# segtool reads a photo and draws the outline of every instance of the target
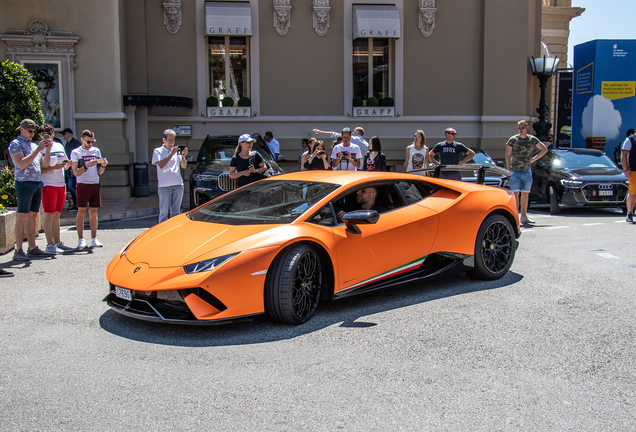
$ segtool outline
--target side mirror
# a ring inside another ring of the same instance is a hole
[[[287,160],[286,156],[285,156],[282,154],[278,154],[277,161],[278,162],[286,162]]]
[[[497,161],[496,164],[499,167],[505,168],[505,163],[502,161]]]
[[[354,234],[360,234],[361,232],[357,225],[358,224],[374,224],[378,221],[379,217],[379,213],[375,210],[361,210],[359,211],[353,211],[345,214],[342,218],[346,226],[346,231],[350,232]]]

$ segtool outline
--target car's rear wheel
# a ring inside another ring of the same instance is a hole
[[[498,279],[507,273],[513,262],[516,248],[516,242],[513,228],[509,220],[501,215],[489,215],[482,224],[478,232],[475,245],[474,264],[474,268],[469,274],[471,276],[479,279],[490,280]]]
[[[547,191],[548,199],[550,207],[550,214],[555,215],[560,214],[560,210],[561,210],[559,205],[558,198],[555,187],[553,185],[549,185]]]
[[[311,246],[303,244],[292,246],[282,252],[274,261],[266,279],[264,296],[266,313],[274,320],[290,324],[301,324],[309,320],[315,312],[319,301],[323,283],[322,265],[319,255]]]

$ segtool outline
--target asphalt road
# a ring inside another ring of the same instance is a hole
[[[535,225],[524,229],[513,267],[503,279],[492,282],[475,281],[463,275],[371,294],[320,306],[312,321],[302,326],[287,326],[259,317],[249,322],[203,328],[163,325],[133,320],[110,311],[102,300],[106,293],[105,268],[115,253],[157,218],[100,225],[99,236],[104,248],[13,267],[17,277],[0,280],[0,431],[154,431],[171,429],[179,431],[335,431],[504,430],[557,431],[635,430],[636,295],[633,281],[636,274],[636,225],[626,224],[617,211],[566,211],[562,216],[551,216],[541,207],[530,212]],[[76,244],[75,231],[65,231],[61,238],[68,244]],[[9,268],[9,254],[0,257],[0,267]]]

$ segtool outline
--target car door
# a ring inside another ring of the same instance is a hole
[[[552,162],[555,156],[553,152],[549,151],[539,160],[532,164],[532,170],[533,180],[530,193],[530,199],[539,202],[547,202],[546,192],[547,186],[551,173]]]
[[[337,265],[338,282],[335,288],[336,292],[373,281],[377,278],[387,277],[407,270],[409,265],[423,259],[429,253],[436,236],[438,223],[438,212],[416,204],[426,197],[416,194],[406,197],[402,190],[418,191],[415,182],[406,182],[400,187],[396,184],[391,185],[388,203],[388,211],[381,213],[376,224],[357,224],[361,232],[357,234],[347,231],[345,224],[341,223],[333,227]]]

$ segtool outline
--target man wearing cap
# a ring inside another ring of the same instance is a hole
[[[44,156],[39,153],[53,144],[50,138],[44,139],[37,144],[31,142],[38,126],[32,119],[23,119],[18,128],[20,132],[19,136],[10,143],[9,150],[15,169],[15,186],[18,206],[15,233],[16,244],[13,259],[20,261],[28,261],[32,258],[50,257],[51,255],[40,250],[35,244],[36,219],[39,211],[42,194],[41,168],[49,166],[51,153],[47,152]],[[27,234],[28,250],[26,255],[22,248],[25,229]]]
[[[333,149],[331,157],[332,159],[332,168],[339,170],[352,170],[354,171],[360,168],[361,164],[361,157],[363,156],[359,147],[351,142],[351,130],[345,127],[342,131],[342,143],[335,145]]]
[[[96,238],[98,223],[97,211],[101,204],[101,197],[99,180],[99,176],[103,174],[108,163],[107,160],[102,158],[100,149],[93,146],[95,140],[93,132],[89,130],[82,131],[81,141],[82,145],[78,148],[72,151],[71,156],[72,168],[77,178],[77,198],[78,212],[76,218],[76,227],[78,235],[78,249],[88,248],[83,235],[84,221],[87,205],[89,205],[89,219],[91,234],[90,247],[100,247],[103,245]]]
[[[65,171],[65,181],[68,190],[71,194],[72,200],[72,206],[67,210],[71,211],[76,210],[77,206],[76,191],[76,177],[74,174],[72,169]],[[74,137],[72,129],[66,127],[62,132],[62,134],[67,143],[65,146],[65,151],[70,161],[71,154],[73,150],[81,146],[81,142]]]
[[[179,146],[175,146],[176,131],[167,128],[163,133],[163,146],[154,149],[153,153],[152,162],[157,168],[159,207],[159,223],[168,219],[168,214],[172,218],[180,213],[184,189],[183,180],[181,175],[180,168],[186,169],[187,165],[186,155],[189,153],[187,148],[180,150]]]
[[[355,145],[357,145],[361,152],[360,159],[364,157],[368,151],[368,143],[363,137],[364,133],[364,129],[361,127],[355,127],[351,135],[350,142]],[[313,129],[314,134],[330,135],[332,139],[338,139],[336,138],[342,134],[334,131],[322,131],[317,129]]]
[[[457,134],[456,130],[453,128],[447,128],[445,131],[446,140],[441,142],[437,143],[429,153],[429,160],[434,166],[443,165],[462,165],[470,161],[474,157],[475,152],[463,144],[455,141]],[[459,171],[442,171],[439,177],[461,181],[461,175]],[[466,154],[465,158],[459,159],[462,153]],[[439,163],[435,158],[439,153]]]
[[[237,179],[237,186],[240,187],[259,180],[262,178],[259,174],[264,173],[267,169],[265,162],[258,152],[252,152],[253,143],[257,141],[248,134],[243,134],[239,137],[237,146],[235,153],[230,162],[230,170],[229,174],[230,178]]]

